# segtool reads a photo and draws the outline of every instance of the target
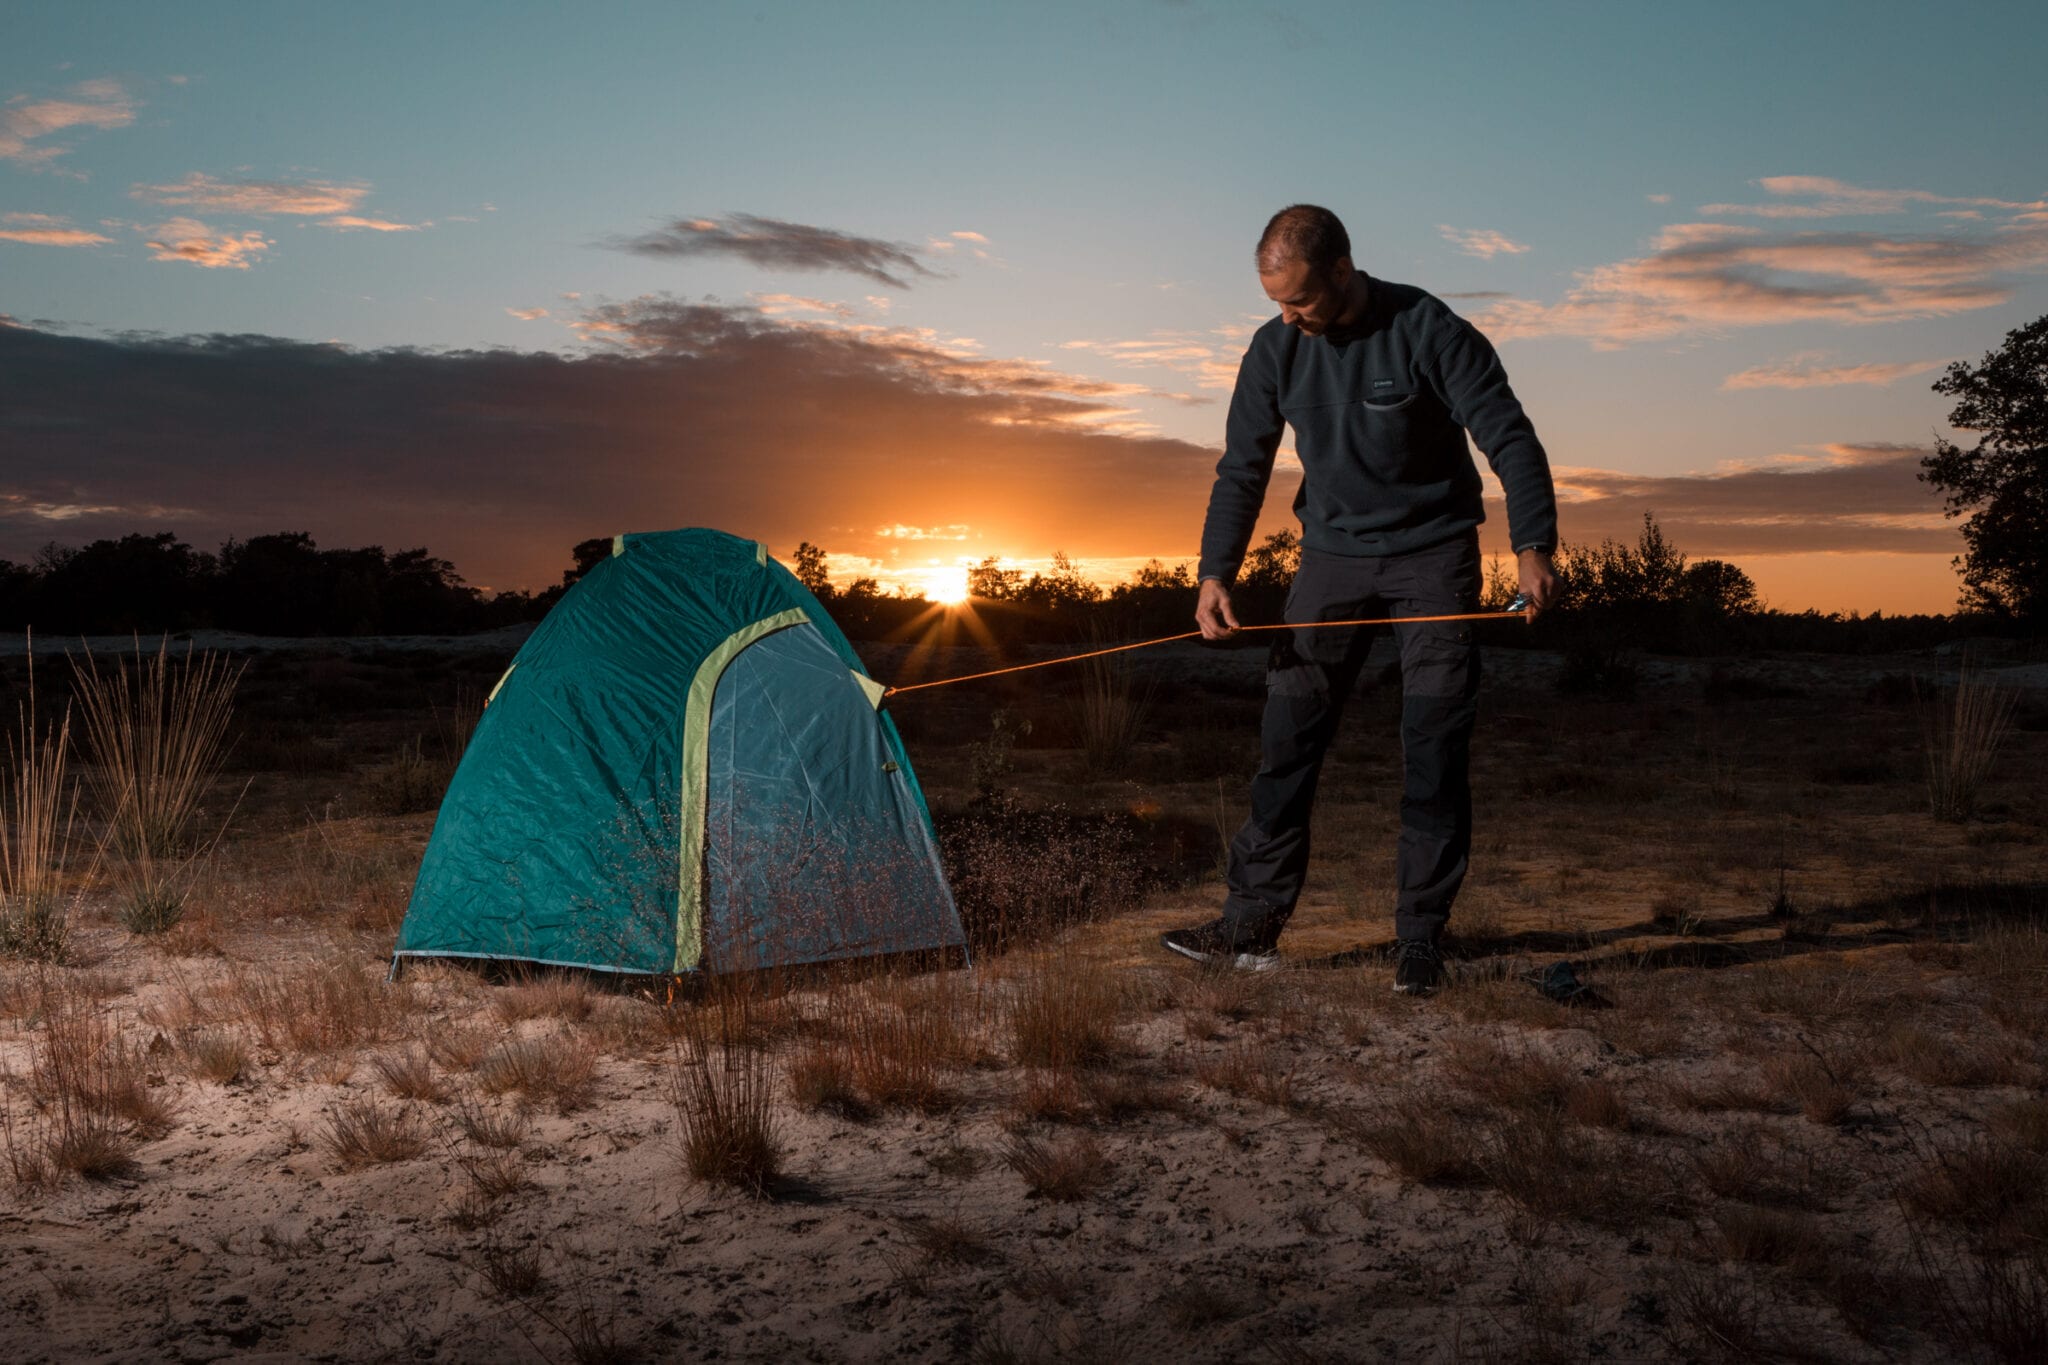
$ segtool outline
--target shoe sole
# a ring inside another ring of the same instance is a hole
[[[1281,965],[1277,954],[1239,953],[1229,955],[1202,952],[1171,943],[1164,943],[1167,949],[1193,961],[1207,965],[1224,965],[1237,970],[1262,971],[1276,968]]]
[[[1438,985],[1403,984],[1398,982],[1393,985],[1393,993],[1423,997],[1433,995],[1439,989]]]

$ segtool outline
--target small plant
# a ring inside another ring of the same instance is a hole
[[[1098,1142],[1089,1135],[1081,1134],[1050,1143],[1028,1136],[1015,1137],[1003,1153],[1004,1161],[1023,1178],[1030,1194],[1068,1203],[1085,1197],[1108,1179],[1112,1165]]]
[[[33,654],[31,649],[27,700],[20,709],[17,731],[9,737],[7,770],[0,777],[0,953],[46,962],[62,962],[67,942],[68,899],[62,880],[62,863],[76,815],[76,790],[66,780],[65,769],[70,743],[69,709],[55,728],[45,732],[38,726],[34,708]]]
[[[745,987],[717,988],[711,1008],[685,1011],[669,1075],[671,1098],[679,1119],[685,1168],[697,1180],[730,1185],[755,1194],[764,1193],[779,1173],[781,1156],[772,1103],[773,1071],[767,1056],[742,1042],[750,1027],[746,1016],[753,1003]]]
[[[1100,1061],[1113,1053],[1122,1006],[1118,983],[1101,961],[1076,951],[1032,957],[1016,980],[1009,1002],[1009,1022],[1014,1059],[1028,1066],[1068,1069]]]
[[[557,1034],[508,1041],[487,1054],[476,1068],[477,1083],[492,1093],[516,1092],[531,1099],[552,1101],[559,1113],[570,1113],[588,1103],[597,1061],[595,1050],[584,1041]]]
[[[342,1103],[330,1112],[319,1135],[321,1145],[347,1169],[410,1160],[425,1150],[426,1138],[410,1108],[389,1108],[373,1096],[362,1096]]]
[[[191,831],[209,789],[228,757],[226,739],[235,690],[245,664],[230,665],[217,653],[187,649],[181,659],[172,658],[167,636],[154,655],[145,655],[137,639],[133,668],[119,662],[104,674],[89,649],[74,665],[74,683],[83,716],[89,783],[105,823],[122,901],[121,919],[133,933],[154,935],[172,928],[182,916],[194,870],[211,845],[194,843]]]
[[[507,1150],[519,1148],[530,1131],[530,1118],[520,1109],[502,1110],[487,1108],[471,1100],[464,1100],[456,1108],[456,1121],[464,1137],[480,1146]]]
[[[1153,690],[1152,684],[1139,687],[1127,653],[1103,653],[1082,659],[1078,713],[1084,758],[1090,772],[1113,776],[1125,769],[1143,729]],[[1100,627],[1091,625],[1087,647],[1092,650],[1108,649],[1110,643]]]
[[[1963,821],[1973,814],[1983,786],[2012,723],[2019,695],[2017,690],[1990,682],[1965,656],[1951,702],[1945,706],[1937,699],[1922,707],[1923,738],[1927,757],[1931,811],[1938,820]]]
[[[231,1031],[209,1029],[199,1031],[184,1041],[183,1047],[187,1060],[187,1067],[195,1077],[222,1085],[229,1085],[243,1078],[252,1062],[247,1044],[239,1034]]]
[[[430,1060],[416,1048],[397,1054],[375,1058],[374,1067],[391,1093],[404,1099],[438,1103],[448,1099],[448,1090],[436,1074]]]

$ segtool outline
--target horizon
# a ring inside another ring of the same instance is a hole
[[[2048,122],[2029,60],[2048,40],[2048,14],[1964,5],[1944,21],[1981,64],[1969,106],[1908,103],[1930,48],[1905,6],[1857,7],[1855,24],[1749,6],[1692,15],[1602,5],[1565,15],[1381,11],[1372,18],[1373,80],[1358,81],[1347,6],[1258,15],[1201,3],[1062,8],[1062,20],[904,4],[855,15],[817,4],[709,14],[627,3],[578,14],[474,5],[238,14],[234,21],[27,4],[0,67],[0,558],[169,526],[195,546],[261,525],[304,528],[322,545],[424,544],[484,591],[545,590],[588,534],[713,524],[789,558],[801,539],[826,549],[835,582],[871,575],[888,590],[995,556],[1030,573],[1061,551],[1106,587],[1149,560],[1193,561],[1237,357],[1271,311],[1249,262],[1263,220],[1284,202],[1325,202],[1346,220],[1362,270],[1439,295],[1493,339],[1550,455],[1566,543],[1631,542],[1646,510],[1689,558],[1735,562],[1774,608],[1895,615],[1955,611],[1961,535],[1917,473],[1951,407],[1929,385],[2048,309],[2048,190],[2025,130]],[[1253,541],[1295,525],[1290,437]],[[1487,552],[1505,548],[1498,488],[1484,462]]]

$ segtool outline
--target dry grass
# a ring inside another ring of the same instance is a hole
[[[1757,1122],[1746,1122],[1714,1136],[1705,1149],[1692,1154],[1693,1173],[1700,1187],[1716,1197],[1759,1205],[1809,1209],[1823,1206],[1843,1175],[1839,1168],[1821,1166],[1811,1156]]]
[[[2019,697],[2019,691],[1988,681],[1967,656],[1959,671],[1958,681],[1948,707],[1941,706],[1938,697],[1923,708],[1923,734],[1927,763],[1930,809],[1938,819],[1961,821],[1972,815],[1999,751],[2009,733]]]
[[[679,1121],[684,1165],[694,1179],[733,1186],[751,1193],[764,1193],[779,1174],[782,1154],[773,1107],[773,1067],[764,1052],[745,1043],[751,999],[744,991],[718,992],[711,1008],[689,1012],[674,1048],[669,1076],[671,1099]]]
[[[458,1104],[455,1114],[457,1124],[463,1136],[472,1142],[485,1147],[504,1150],[516,1149],[523,1143],[531,1130],[531,1119],[524,1110],[487,1108],[473,1100],[466,1099]]]
[[[1334,1132],[1360,1146],[1407,1179],[1426,1185],[1454,1186],[1476,1183],[1483,1177],[1480,1139],[1470,1122],[1442,1108],[1431,1097],[1410,1092],[1397,1097],[1376,1112],[1336,1111],[1326,1115]]]
[[[1770,1089],[1796,1107],[1808,1121],[1824,1125],[1838,1125],[1845,1120],[1860,1097],[1855,1082],[1860,1079],[1858,1072],[1839,1060],[1832,1064],[1817,1057],[1782,1057],[1765,1064],[1765,1080]]]
[[[493,993],[492,1008],[501,1021],[509,1025],[536,1018],[554,1018],[572,1022],[581,1022],[590,1018],[597,1001],[587,982],[579,976],[562,973],[542,976],[535,979],[503,987]]]
[[[217,1029],[200,1029],[184,1039],[181,1045],[188,1071],[197,1078],[222,1085],[230,1085],[245,1077],[253,1061],[246,1041],[237,1031]]]
[[[413,1048],[394,1055],[378,1056],[372,1065],[392,1094],[404,1099],[438,1104],[447,1101],[450,1093],[447,1086],[436,1074],[431,1061],[420,1049]]]
[[[415,1003],[410,983],[386,983],[377,969],[336,951],[314,962],[280,970],[267,971],[236,964],[229,979],[228,1000],[238,1017],[254,1029],[264,1048],[304,1056],[331,1054],[395,1037]]]
[[[362,1096],[342,1102],[329,1111],[318,1135],[319,1144],[346,1169],[410,1160],[423,1152],[428,1140],[411,1107],[389,1107],[373,1096]]]
[[[17,1116],[12,1098],[0,1099],[0,1119],[10,1170],[18,1184],[49,1184],[73,1174],[93,1179],[117,1178],[135,1171],[134,1155],[143,1144],[171,1130],[178,1108],[165,1092],[152,1085],[145,1058],[90,997],[57,986],[47,995],[41,1035],[31,1039],[25,1088],[29,1112]]]
[[[117,660],[105,674],[88,648],[74,665],[74,687],[82,711],[88,781],[108,835],[124,925],[138,934],[160,934],[179,922],[190,890],[193,872],[213,841],[195,845],[192,828],[227,755],[226,736],[236,687],[246,663],[229,664],[223,655],[187,647],[181,659],[172,656],[167,635],[154,655],[144,655],[138,639],[132,664]]]
[[[1099,1142],[1088,1134],[1075,1134],[1045,1141],[1029,1135],[1014,1136],[1003,1152],[1003,1161],[1023,1179],[1030,1195],[1067,1203],[1084,1198],[1107,1181],[1113,1168]]]
[[[2048,1159],[2021,1146],[1979,1137],[1958,1146],[1938,1149],[1905,1175],[1898,1185],[1898,1196],[1913,1212],[1961,1227],[1981,1248],[2001,1252],[2048,1244]]]
[[[63,960],[67,944],[70,902],[77,893],[64,882],[64,862],[75,822],[78,796],[65,774],[70,742],[69,710],[55,728],[44,730],[35,719],[33,665],[31,654],[28,701],[22,704],[17,731],[9,736],[7,768],[0,776],[0,954],[53,963]]]
[[[1735,1202],[1715,1209],[1709,1219],[1709,1245],[1725,1260],[1785,1267],[1805,1276],[1816,1272],[1827,1263],[1830,1246],[1818,1223],[1809,1215]]]
[[[1100,959],[1071,950],[1038,955],[1028,959],[1013,981],[1008,1001],[1008,1022],[1012,1057],[1024,1065],[1057,1069],[1074,1068],[1099,1062],[1114,1054],[1124,1005],[1118,981]]]
[[[529,1102],[550,1102],[559,1113],[568,1114],[589,1104],[598,1061],[595,1049],[586,1040],[565,1034],[553,1033],[506,1041],[486,1054],[475,1069],[477,1084],[492,1094],[516,1093]]]
[[[1638,1228],[1657,1215],[1677,1212],[1683,1199],[1647,1152],[1567,1122],[1558,1110],[1523,1113],[1491,1130],[1480,1160],[1486,1181],[1540,1225],[1568,1219],[1614,1228]]]
[[[1968,1088],[2002,1085],[2025,1085],[2038,1079],[2038,1069],[2027,1063],[2015,1048],[1992,1039],[1944,1036],[1918,1024],[1907,1022],[1896,1024],[1874,1045],[1872,1059],[1923,1085]]]
[[[847,1119],[860,1120],[870,1117],[874,1111],[858,1089],[846,1047],[834,1040],[824,1040],[803,1047],[788,1063],[787,1076],[792,1099],[802,1109],[834,1114]]]
[[[1294,1068],[1281,1066],[1273,1048],[1261,1043],[1237,1043],[1197,1063],[1192,1074],[1203,1085],[1277,1108],[1290,1109],[1296,1105]]]

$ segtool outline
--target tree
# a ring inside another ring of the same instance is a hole
[[[999,556],[990,555],[968,571],[968,589],[971,596],[988,600],[1010,600],[1017,597],[1022,587],[1023,577],[1021,569],[1001,567]]]
[[[826,554],[822,549],[807,541],[799,542],[794,558],[794,575],[805,588],[821,601],[826,601],[831,597],[833,590],[826,572]]]
[[[612,555],[614,547],[613,537],[597,537],[578,542],[572,549],[573,566],[563,571],[562,588],[571,587],[597,565]]]
[[[1284,529],[1273,533],[1247,555],[1237,585],[1252,589],[1287,589],[1299,567],[1301,550],[1300,538],[1293,531]]]
[[[1083,575],[1073,561],[1061,551],[1055,550],[1050,573],[1036,573],[1016,591],[1016,598],[1027,605],[1053,611],[1070,611],[1101,599],[1101,588]]]
[[[1955,361],[1931,389],[1958,400],[1947,421],[1955,429],[1984,433],[1974,448],[1966,450],[1938,438],[1934,454],[1923,459],[1919,478],[1945,494],[1944,513],[1952,518],[1971,513],[1961,527],[1967,551],[1953,562],[1962,569],[1965,606],[2038,623],[2048,615],[2048,315],[2008,333],[2001,349],[1987,353],[1978,367]]]
[[[1685,568],[1679,579],[1684,598],[1697,613],[1708,620],[1724,620],[1735,617],[1751,615],[1761,610],[1761,604],[1753,580],[1736,565],[1717,559],[1702,559]]]

